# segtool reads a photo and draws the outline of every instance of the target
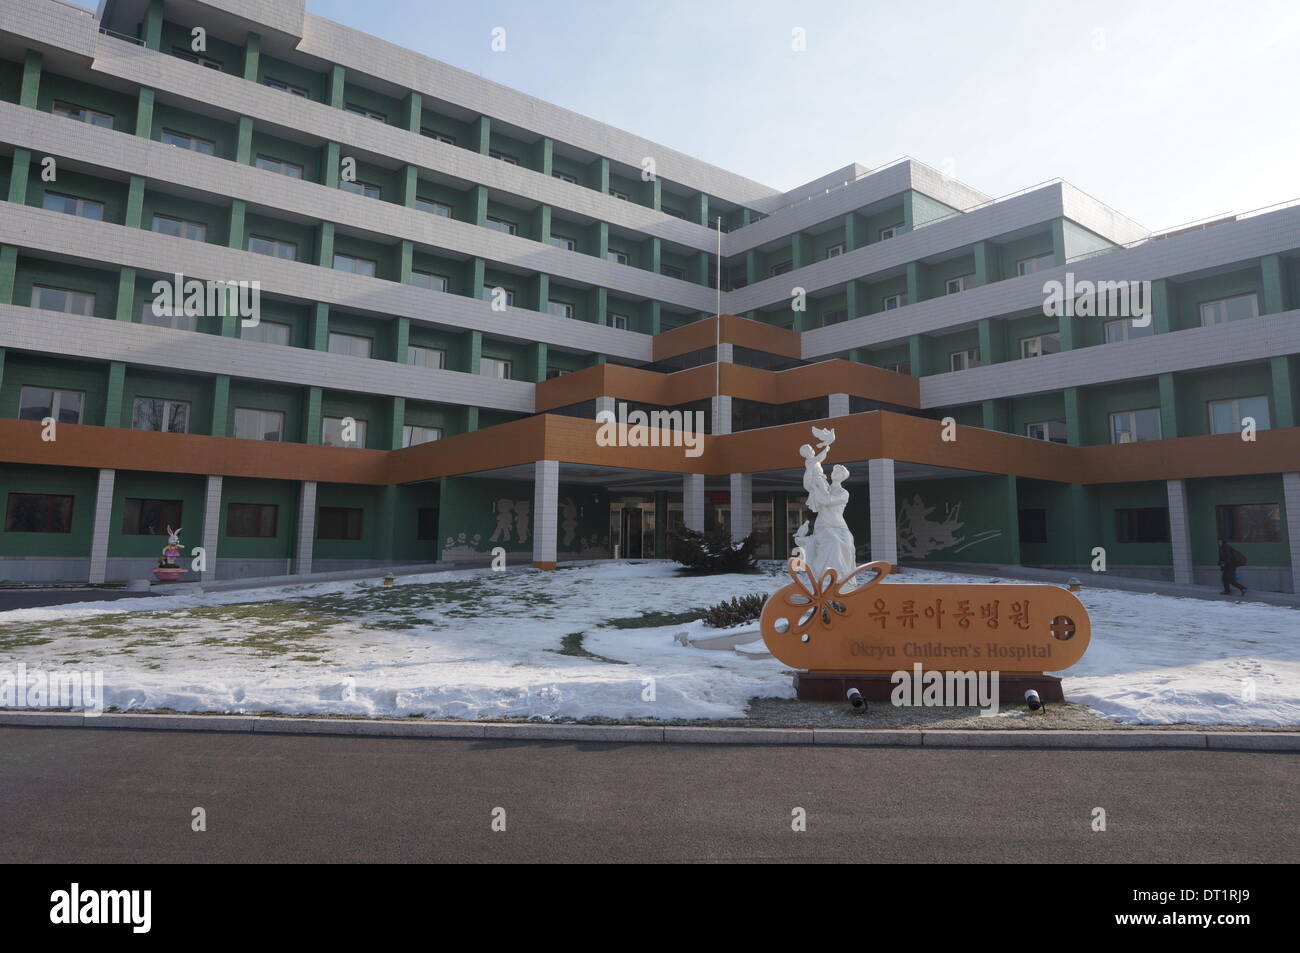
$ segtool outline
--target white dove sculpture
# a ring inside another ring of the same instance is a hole
[[[815,426],[811,428],[812,433],[818,442],[817,446],[822,449],[828,447],[836,438],[836,434],[834,428],[819,428]]]

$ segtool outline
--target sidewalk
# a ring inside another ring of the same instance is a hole
[[[1250,589],[1245,597],[1237,595],[1225,596],[1214,586],[1176,584],[1172,582],[1089,572],[987,564],[949,563],[904,563],[903,569],[924,569],[982,576],[995,576],[1013,579],[1063,584],[1076,577],[1085,589],[1094,588],[1157,594],[1214,601],[1237,601],[1256,602],[1285,607],[1300,608],[1300,594],[1266,591]],[[907,580],[905,571],[900,579]]]

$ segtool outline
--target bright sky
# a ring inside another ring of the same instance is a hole
[[[906,154],[940,168],[996,197],[1060,176],[1148,227],[1159,229],[1222,213],[1247,211],[1300,197],[1300,4],[1293,0],[1029,0],[894,2],[851,0],[465,0],[307,0],[309,10],[781,189],[791,188],[855,161],[873,168]],[[492,30],[505,28],[506,51],[491,51]],[[791,49],[794,28],[805,31],[806,51]]]

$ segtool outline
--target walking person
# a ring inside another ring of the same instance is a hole
[[[1218,564],[1221,571],[1221,579],[1223,587],[1223,594],[1231,594],[1231,588],[1236,587],[1243,596],[1247,590],[1237,578],[1237,572],[1239,567],[1247,562],[1246,557],[1222,539],[1219,539]]]

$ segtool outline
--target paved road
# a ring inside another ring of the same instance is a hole
[[[0,727],[0,839],[7,862],[262,861],[840,861],[1279,862],[1300,861],[1294,812],[1300,778],[1300,754],[1213,751],[926,750],[391,739]],[[207,832],[190,831],[193,807],[206,809]],[[489,829],[494,807],[506,808],[506,832]],[[807,811],[807,832],[791,831],[791,810]],[[1091,831],[1093,808],[1105,808],[1108,831]]]

